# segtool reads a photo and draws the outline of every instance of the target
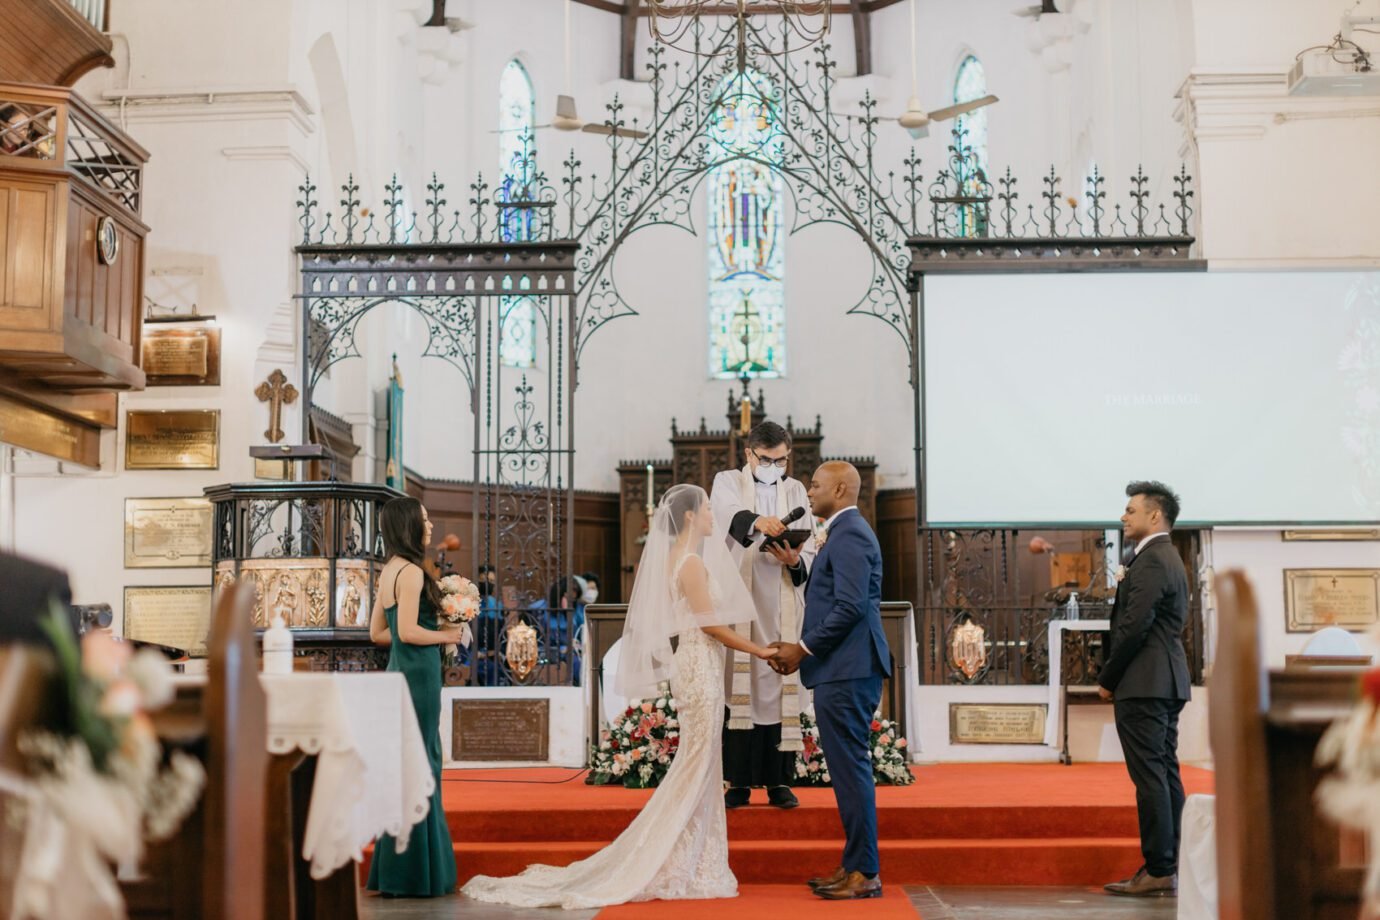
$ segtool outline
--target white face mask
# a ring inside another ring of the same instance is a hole
[[[775,465],[767,465],[763,464],[757,466],[755,470],[755,478],[764,484],[771,485],[776,483],[781,478],[784,473],[783,469]]]
[[[586,590],[582,596],[582,600],[584,604],[589,605],[596,603],[599,595],[599,588],[591,587]]]

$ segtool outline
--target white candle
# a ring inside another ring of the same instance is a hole
[[[647,472],[646,503],[649,517],[655,505],[654,498],[654,465],[649,463],[646,467]]]

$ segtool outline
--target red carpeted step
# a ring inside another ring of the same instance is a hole
[[[1081,886],[1096,885],[1131,875],[1141,862],[1137,837],[1082,838],[951,840],[881,840],[879,844],[884,880],[895,884]],[[791,841],[731,841],[730,865],[742,884],[791,884],[828,871],[837,863],[842,842],[831,840],[799,840]],[[477,874],[504,876],[517,874],[534,862],[561,866],[592,855],[606,844],[602,840],[536,843],[458,843],[454,846],[461,882]],[[360,880],[366,879],[370,850],[361,869]]]
[[[877,795],[883,877],[896,884],[1085,886],[1128,876],[1140,863],[1134,792],[1122,764],[1039,765],[949,764],[915,768],[919,782],[909,787],[880,787]],[[652,791],[583,786],[576,771],[552,769],[446,771],[442,793],[462,881],[476,874],[512,875],[535,862],[562,865],[591,855],[618,835],[651,797]],[[731,864],[741,884],[790,884],[833,868],[839,857],[843,836],[831,789],[797,789],[802,807],[785,812],[758,804],[728,814]],[[1212,792],[1214,778],[1208,770],[1184,769],[1187,792]]]

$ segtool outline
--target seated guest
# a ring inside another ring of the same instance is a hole
[[[532,605],[532,619],[534,628],[538,631],[541,659],[546,663],[570,662],[571,684],[580,686],[582,661],[579,641],[582,636],[585,618],[583,599],[587,586],[582,576],[572,575],[558,579],[551,587],[545,599],[540,599]]]
[[[475,581],[480,593],[480,612],[472,624],[473,648],[473,665],[472,683],[477,686],[498,686],[510,684],[502,666],[505,617],[503,607],[496,594],[496,570],[492,565],[484,564],[479,567]]]
[[[30,644],[47,644],[48,640],[40,625],[49,615],[52,603],[56,602],[66,615],[74,634],[80,631],[75,612],[71,605],[71,591],[67,575],[62,571],[31,559],[7,553],[0,552],[0,630],[0,642],[18,642]]]
[[[587,606],[597,603],[600,596],[601,586],[599,576],[594,572],[590,571],[585,573],[581,576],[586,583],[586,587],[582,601]]]

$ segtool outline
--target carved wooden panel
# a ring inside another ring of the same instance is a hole
[[[52,185],[35,183],[12,177],[0,177],[0,264],[0,330],[8,334],[12,332],[49,332],[57,325],[54,313],[54,240],[59,217],[57,188]]]

